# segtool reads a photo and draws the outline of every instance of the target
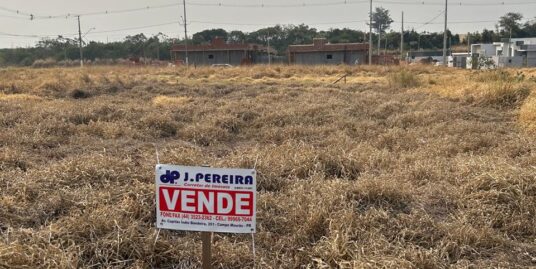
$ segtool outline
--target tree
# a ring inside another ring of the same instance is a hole
[[[127,36],[124,41],[125,44],[130,55],[128,56],[132,56],[145,57],[145,47],[147,40],[147,38],[143,33],[131,36]]]
[[[494,31],[492,30],[490,30],[484,29],[481,36],[482,39],[481,42],[486,43],[490,43],[496,40]]]
[[[270,39],[270,46],[274,48],[279,52],[283,52],[288,44],[288,29],[284,28],[280,25],[275,25],[277,26],[271,27],[263,28],[253,32],[247,34],[246,39],[247,42],[261,44],[267,44],[268,39]]]
[[[228,34],[226,30],[219,28],[217,29],[212,29],[206,30],[196,33],[192,36],[192,41],[194,44],[198,44],[209,43],[216,37],[222,38],[227,41],[228,35]]]
[[[288,45],[293,44],[303,44],[312,43],[313,39],[314,38],[318,36],[318,31],[314,28],[312,28],[304,24],[301,24],[296,26],[292,25],[286,26],[284,29],[285,34],[286,32],[286,37],[289,42],[292,42]]]
[[[347,28],[340,29],[336,28],[334,29],[332,28],[327,31],[318,33],[322,36],[328,39],[329,42],[334,43],[360,42],[364,42],[365,38],[365,34],[361,31],[354,30]]]
[[[536,36],[536,18],[532,19],[534,20],[528,21],[523,25],[523,33],[525,37],[529,37]]]
[[[499,26],[501,29],[501,34],[504,36],[508,33],[511,38],[512,35],[517,36],[521,31],[521,24],[520,22],[523,18],[523,14],[519,13],[510,12],[499,18]]]
[[[232,30],[228,35],[227,39],[229,42],[236,43],[242,43],[244,42],[246,38],[246,34],[244,32],[237,30]]]
[[[373,13],[372,14],[372,27],[378,34],[378,54],[379,54],[381,46],[381,37],[382,33],[383,33],[390,28],[390,26],[393,21],[390,16],[389,11],[390,10],[385,9],[382,7],[377,7]]]

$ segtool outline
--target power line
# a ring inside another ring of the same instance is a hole
[[[346,0],[344,1],[327,2],[305,3],[306,2],[300,3],[278,4],[263,4],[265,3],[257,4],[229,4],[221,2],[215,3],[190,2],[189,5],[198,6],[219,7],[242,8],[289,8],[312,7],[318,7],[335,6],[348,5],[368,3],[367,0],[354,1]]]
[[[103,33],[121,32],[125,31],[136,30],[150,28],[164,26],[171,25],[175,25],[178,23],[183,23],[180,21],[170,21],[172,22],[168,22],[157,24],[148,25],[136,27],[132,27],[116,29],[111,30],[95,31],[88,34],[89,35]]]
[[[108,33],[121,32],[144,29],[179,24],[183,23],[182,21],[174,20],[174,21],[131,27],[120,28],[98,31],[93,31],[87,34],[90,35]],[[262,26],[269,27],[274,25],[269,23],[249,23],[231,22],[215,21],[193,20],[188,24],[209,24],[220,25],[243,26]],[[56,37],[59,35],[50,34],[46,35],[40,34],[19,34],[3,32],[0,32],[0,36],[35,38],[45,38]],[[349,20],[345,21],[310,22],[304,24],[311,25],[335,25],[340,24],[363,23],[368,22],[368,20]],[[431,25],[444,24],[441,22],[433,22],[445,12],[442,11],[431,19],[425,22],[411,21],[404,21],[405,24],[416,24],[421,25],[413,30],[417,30],[427,25]],[[498,20],[473,20],[469,21],[452,21],[448,23],[450,24],[486,23],[496,23]],[[59,34],[63,36],[75,36],[79,33],[72,33],[70,34]],[[279,23],[275,25],[294,25],[292,23],[284,24]],[[396,19],[393,23],[399,23]]]
[[[106,10],[93,12],[77,13],[68,13],[52,15],[36,15],[29,12],[21,11],[3,7],[0,7],[0,11],[1,10],[17,14],[23,16],[22,18],[26,17],[26,19],[34,20],[45,19],[53,19],[66,18],[64,19],[71,18],[81,16],[86,16],[109,15],[125,13],[136,12],[154,9],[159,9],[172,7],[177,5],[177,3],[172,4],[167,4],[148,6],[135,8],[112,10]]]
[[[28,20],[27,18],[18,16],[13,16],[4,14],[0,14],[0,17],[5,18],[15,19],[22,20]]]
[[[200,2],[191,1],[186,4],[192,6],[211,7],[236,8],[292,8],[315,7],[341,6],[346,5],[364,4],[370,2],[366,0],[340,0],[338,1],[310,2],[281,4],[257,3],[239,4],[219,2]],[[184,5],[181,3],[169,3],[165,4],[148,6],[134,8],[111,10],[106,10],[91,12],[79,13],[73,12],[61,14],[49,15],[38,14],[0,6],[0,10],[18,15],[22,18],[33,20],[44,19],[49,19],[70,18],[80,16],[89,16],[106,15],[136,12],[173,7],[177,5]],[[461,2],[451,2],[448,6],[500,6],[527,5],[536,4],[536,1],[524,2],[493,2],[481,3]],[[429,5],[442,6],[443,4],[439,2],[423,1],[415,1],[409,2],[386,0],[375,0],[376,3],[384,4],[407,5]],[[10,18],[20,18],[11,15]]]
[[[31,20],[48,19],[68,18],[82,16],[91,16],[102,15],[117,14],[135,12],[173,7],[184,4],[180,3],[170,3],[166,4],[149,6],[135,8],[112,10],[106,10],[93,12],[79,13],[74,12],[54,15],[41,15],[4,7],[0,7],[1,10],[19,15]],[[341,0],[343,1],[307,3],[295,4],[229,4],[221,2],[188,2],[186,5],[208,7],[220,7],[243,8],[287,8],[314,7],[337,6],[343,5],[364,3],[368,1],[365,0]]]
[[[451,24],[464,24],[481,23],[497,23],[497,20],[482,20],[476,21],[452,21],[448,23]],[[441,24],[442,26],[443,22],[437,22],[429,21],[431,22],[427,22],[426,25]],[[415,24],[424,24],[421,22],[409,21],[405,21],[404,23]],[[439,16],[443,13],[441,13],[437,16]],[[436,17],[434,20],[437,19]]]
[[[184,22],[176,20],[175,21],[132,27],[118,28],[114,29],[97,31],[92,31],[86,35],[92,35],[106,33],[123,32],[127,31],[144,29],[164,26],[180,24]],[[188,24],[209,24],[220,25],[243,26],[263,26],[267,27],[275,25],[274,24],[264,23],[240,23],[228,22],[214,21],[192,20]],[[0,36],[22,37],[35,38],[44,38],[57,37],[58,35],[67,36],[76,36],[78,33],[62,34],[55,35],[53,34],[44,35],[40,34],[17,34],[4,32],[0,32]],[[340,24],[361,23],[368,22],[368,20],[349,20],[347,21],[317,22],[305,23],[308,25],[335,25]],[[405,24],[418,24],[422,26],[414,28],[415,31],[427,25],[436,24],[443,24],[438,22],[434,22],[437,18],[443,14],[443,10],[440,13],[430,20],[425,22],[408,21],[404,21]],[[457,21],[449,22],[449,24],[483,23],[491,23],[497,21]],[[290,24],[276,24],[277,25],[292,25]],[[396,23],[399,21],[394,21],[392,22]]]
[[[419,27],[415,28],[415,30],[417,30],[427,25],[431,24],[444,13],[444,10],[442,11],[430,20],[426,22],[421,24]]]
[[[0,36],[18,37],[36,38],[44,38],[55,37],[58,35],[45,35],[27,34],[17,34],[2,32],[0,32]]]
[[[1,10],[12,13],[20,15],[29,16],[33,15],[32,14],[22,11],[13,9],[0,6],[0,10]]]
[[[523,5],[536,4],[536,2],[532,1],[528,2],[497,2],[477,3],[463,2],[459,1],[461,2],[452,2],[447,5],[450,6],[502,6]],[[405,2],[399,1],[381,0],[377,0],[376,2],[384,4],[408,5],[428,5],[443,6],[446,4],[439,2],[421,1]]]

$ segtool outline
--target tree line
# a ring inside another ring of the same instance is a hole
[[[289,45],[298,44],[310,44],[314,38],[322,37],[333,43],[358,42],[368,42],[368,32],[346,28],[335,28],[327,30],[318,30],[304,24],[298,25],[277,25],[260,29],[252,32],[232,31],[227,31],[221,28],[209,29],[196,33],[190,38],[189,44],[207,44],[215,37],[224,38],[227,42],[238,43],[254,43],[266,45],[270,40],[270,45],[281,55],[285,54]],[[160,33],[152,36],[147,36],[142,33],[136,35],[128,36],[121,41],[107,42],[89,41],[83,45],[84,60],[96,61],[100,59],[118,59],[141,58],[167,61],[171,59],[170,50],[174,43],[183,44],[185,39],[179,40]],[[8,65],[31,66],[36,60],[45,59],[50,59],[57,62],[79,61],[79,53],[78,40],[60,36],[55,38],[49,38],[38,41],[34,47],[26,48],[0,49],[0,65],[4,66]],[[487,43],[499,41],[504,38],[527,37],[536,37],[536,20],[523,22],[523,16],[519,13],[508,13],[499,18],[495,28],[469,33],[471,43]],[[391,27],[392,20],[389,11],[380,7],[373,12],[373,42],[376,52],[400,50],[400,32],[394,31]],[[418,32],[412,29],[404,32],[405,50],[429,50],[443,48],[443,33],[437,32]],[[467,45],[467,39],[462,40],[459,35],[454,35],[447,30],[449,48],[460,45]]]

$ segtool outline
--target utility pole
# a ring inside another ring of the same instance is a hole
[[[512,30],[510,26],[509,33],[509,40],[508,49],[508,53],[507,57],[510,57],[514,55],[511,52],[511,48]]]
[[[79,42],[80,60],[80,66],[82,69],[83,65],[83,56],[82,39],[81,30],[80,21],[80,17],[79,15],[77,16],[78,22],[78,26],[79,38]]]
[[[447,60],[447,18],[448,4],[448,0],[445,0],[445,7],[444,16],[445,14],[444,23],[444,28],[443,47],[443,65],[446,66],[448,65]]]
[[[157,40],[157,60],[160,61],[160,43],[158,37]]]
[[[271,37],[268,37],[267,40],[268,49],[267,47],[268,55],[268,64],[271,65],[271,61],[270,46],[270,41]]]
[[[468,32],[467,35],[467,40],[468,52],[471,52],[471,43],[470,36],[470,32]]]
[[[378,48],[377,55],[380,55],[381,53],[381,34],[382,28],[381,30],[381,25],[379,22],[378,27],[379,27],[378,31],[379,29],[378,34],[378,46],[377,44]]]
[[[401,58],[405,57],[404,56],[404,13],[402,10],[402,19],[401,36],[401,43],[400,48]]]
[[[370,5],[369,22],[369,60],[368,58],[369,65],[372,65],[372,0],[370,0]]]
[[[185,42],[185,63],[188,68],[189,63],[188,58],[188,43],[187,26],[186,8],[186,4],[185,0],[183,0],[184,21]]]

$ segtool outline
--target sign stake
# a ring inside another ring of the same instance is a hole
[[[210,232],[201,232],[202,248],[202,268],[205,269],[212,269],[212,259],[211,255],[212,251],[211,249],[212,245],[212,233]]]

